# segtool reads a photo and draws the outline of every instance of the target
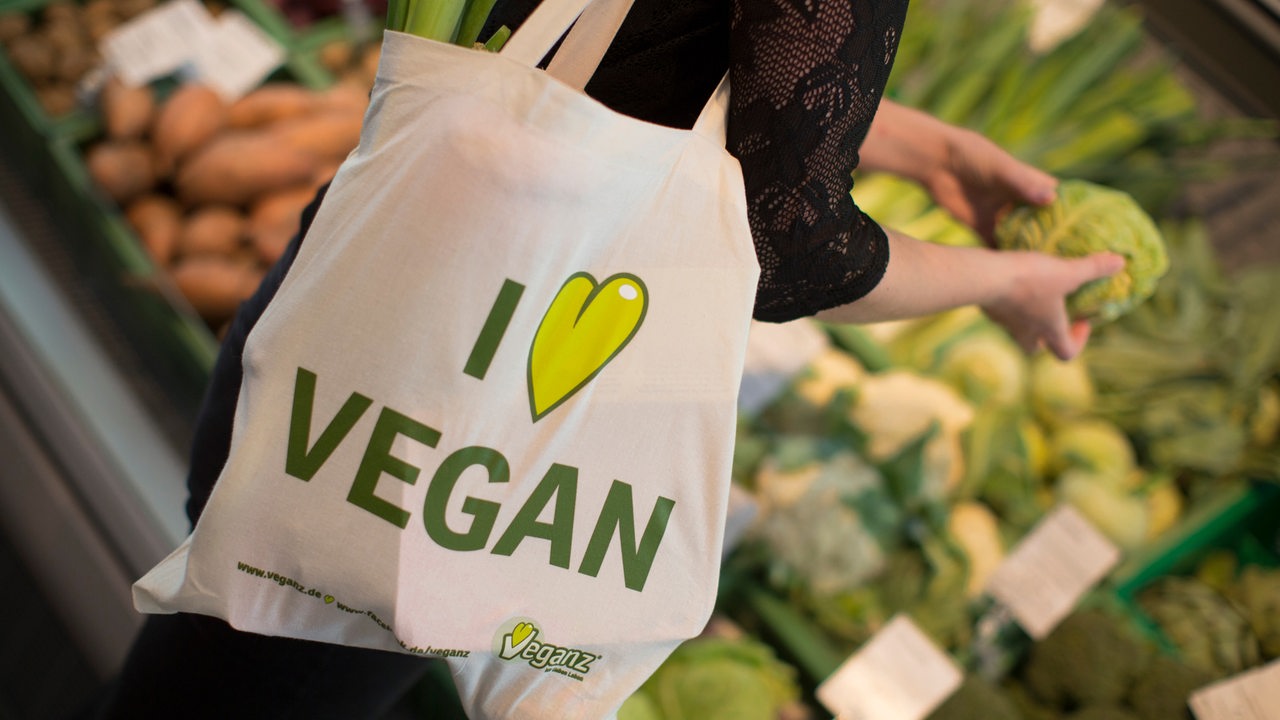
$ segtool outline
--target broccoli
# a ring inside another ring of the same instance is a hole
[[[984,720],[1021,720],[1022,716],[1015,704],[998,689],[979,677],[970,674],[956,691],[926,719],[929,720],[973,720],[977,718]]]
[[[1092,705],[1067,716],[1067,720],[1140,720],[1124,707],[1114,705]]]
[[[1080,610],[1067,617],[1051,634],[1033,647],[1024,666],[1022,676],[1032,694],[1043,703],[1069,710],[1095,705],[1115,704],[1122,701],[1133,682],[1144,669],[1152,649],[1118,617],[1098,608]]]
[[[1191,716],[1187,701],[1192,692],[1210,683],[1215,678],[1207,671],[1185,664],[1165,655],[1158,655],[1152,662],[1146,672],[1140,676],[1131,691],[1128,703],[1143,720],[1190,720]]]

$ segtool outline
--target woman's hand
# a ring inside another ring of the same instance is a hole
[[[1065,297],[1086,282],[1114,274],[1124,267],[1124,257],[1108,253],[1068,259],[1032,251],[999,251],[982,247],[955,247],[921,241],[887,229],[890,246],[889,263],[883,278],[868,294],[854,302],[819,312],[818,319],[839,323],[865,323],[921,316],[965,305],[979,305],[990,318],[1004,327],[1027,353],[1044,346],[1061,359],[1070,359],[1082,350],[1091,329],[1086,321],[1070,322],[1065,306]]]
[[[1002,326],[1026,353],[1031,353],[1045,346],[1057,357],[1064,360],[1072,358],[1084,348],[1091,331],[1091,324],[1086,320],[1070,321],[1065,306],[1065,297],[1084,283],[1109,276],[1123,269],[1125,261],[1122,256],[1110,253],[1101,253],[1079,258],[1062,258],[1033,251],[1008,251],[997,253],[998,261],[1006,267],[991,299],[979,304],[988,317]]]
[[[994,229],[1001,214],[1017,203],[1045,204],[1054,200],[1057,181],[1054,177],[1018,160],[981,134],[946,123],[923,112],[883,99],[861,150],[861,168],[895,174],[918,182],[928,190],[936,202],[960,221],[971,227],[991,246],[994,242]]]
[[[937,203],[957,219],[975,230],[988,245],[994,245],[995,227],[1001,215],[1016,204],[1025,203],[1040,205],[1051,203],[1055,196],[1057,181],[1053,176],[1018,160],[991,141],[978,133],[949,126],[944,139],[945,158],[920,180]]]

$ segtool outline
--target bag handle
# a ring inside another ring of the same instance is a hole
[[[536,66],[566,33],[570,31],[548,69],[550,74],[580,90],[584,87],[610,45],[632,4],[632,0],[543,0],[504,45],[499,53],[528,66]],[[555,72],[551,68],[557,68],[566,75]]]
[[[594,73],[632,6],[633,0],[543,0],[505,44],[499,53],[530,67],[537,65],[564,35],[564,41],[549,64],[547,73],[576,89],[582,90]],[[730,84],[726,74],[702,109],[693,127],[693,132],[724,146]]]

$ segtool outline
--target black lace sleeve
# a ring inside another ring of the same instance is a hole
[[[884,90],[906,12],[907,0],[637,0],[586,91],[615,110],[652,122],[688,128],[726,68],[732,73],[728,147],[742,163],[752,232],[762,270],[755,311],[757,320],[786,321],[857,300],[877,285],[888,263],[888,244],[883,230],[855,206],[849,194],[860,148]],[[516,28],[538,0],[498,0],[487,32],[503,23]]]
[[[731,109],[728,130],[728,147],[742,162],[750,220],[761,271],[754,317],[768,321],[786,321],[854,301],[869,292],[880,281],[888,262],[888,241],[881,227],[857,208],[850,195],[860,145],[865,138],[887,82],[907,6],[907,0],[732,0],[730,51]]]

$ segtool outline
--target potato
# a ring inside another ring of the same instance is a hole
[[[173,267],[170,276],[177,288],[201,317],[212,327],[217,327],[231,319],[242,302],[253,294],[260,283],[264,272],[259,266],[251,263],[219,256],[203,255],[182,259]]]
[[[30,81],[37,85],[46,81],[53,75],[55,67],[55,57],[54,48],[37,35],[25,35],[13,39],[8,46],[9,57],[18,70]]]
[[[47,114],[51,116],[59,116],[67,114],[77,107],[78,100],[73,86],[62,83],[55,83],[46,85],[36,90],[37,99]]]
[[[349,112],[363,116],[369,104],[369,86],[348,80],[345,80],[334,85],[322,93],[320,97],[320,105],[324,110]]]
[[[308,182],[313,176],[318,166],[316,159],[305,151],[283,146],[271,133],[255,131],[240,131],[222,134],[197,152],[179,168],[175,183],[179,198],[189,205],[213,203],[241,206],[262,195]]]
[[[265,264],[272,264],[276,262],[299,229],[302,212],[315,196],[315,188],[308,185],[289,189],[266,196],[254,204],[250,210],[247,231],[249,239],[258,255]]]
[[[56,57],[54,71],[56,78],[70,84],[75,84],[96,65],[96,58],[92,51],[84,47],[76,47],[62,53]]]
[[[275,139],[283,146],[308,153],[322,160],[334,160],[344,158],[358,145],[363,121],[361,114],[347,111],[330,111],[293,119],[271,126],[270,131]]]
[[[11,11],[0,14],[0,43],[7,43],[29,32],[31,25],[30,18],[24,13],[20,11]]]
[[[118,77],[112,76],[107,80],[99,99],[107,136],[116,139],[134,139],[141,138],[151,125],[155,110],[154,96],[150,88],[145,86],[133,87],[125,85]]]
[[[137,233],[145,250],[155,263],[162,267],[168,266],[174,257],[177,249],[179,236],[183,226],[182,210],[176,201],[169,197],[155,194],[147,194],[133,201],[126,210],[126,218]]]
[[[138,141],[107,141],[96,144],[88,150],[85,160],[89,174],[108,196],[122,205],[151,190],[155,183],[155,177],[152,170],[152,159],[150,151],[146,145]]]
[[[227,105],[212,88],[196,83],[188,83],[179,87],[163,104],[156,115],[151,134],[156,153],[157,173],[162,177],[168,177],[185,157],[208,142],[226,125]]]
[[[198,255],[232,255],[241,247],[246,228],[246,217],[234,208],[217,205],[208,205],[194,211],[182,227],[178,240],[178,252],[181,257],[188,257]]]
[[[231,105],[228,110],[227,123],[228,127],[240,129],[256,128],[294,117],[310,113],[316,108],[320,100],[319,95],[302,86],[290,83],[275,82],[266,84],[252,91]]]

